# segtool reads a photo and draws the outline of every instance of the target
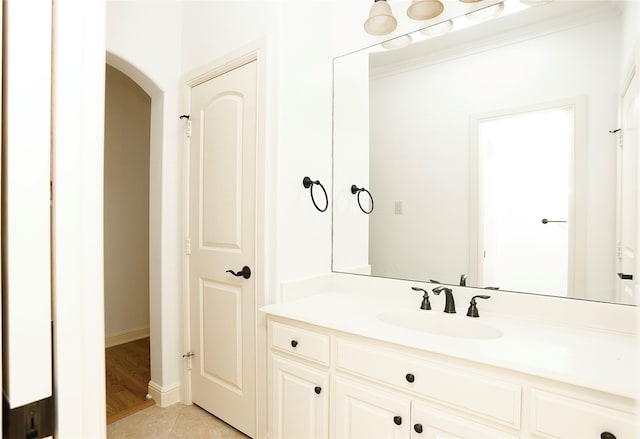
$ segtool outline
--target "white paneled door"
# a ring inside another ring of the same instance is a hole
[[[256,198],[256,60],[194,86],[191,90],[191,134],[189,156],[189,202],[188,237],[190,245],[189,270],[190,329],[192,393],[192,401],[250,436],[255,437],[256,426],[255,281],[254,264],[255,260]]]

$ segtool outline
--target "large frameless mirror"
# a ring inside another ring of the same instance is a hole
[[[637,79],[632,80],[635,44],[639,33],[634,19],[640,6],[631,1],[554,1],[527,8],[518,0],[508,0],[493,9],[501,16],[477,23],[478,17],[460,17],[389,42],[334,59],[333,271],[513,291],[629,304],[634,302],[632,277],[636,264],[633,259],[637,230],[635,177],[629,170],[637,169],[637,158],[623,155],[622,138],[637,150],[637,114],[630,102],[637,98]]]

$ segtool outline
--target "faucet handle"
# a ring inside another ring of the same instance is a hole
[[[431,306],[428,295],[428,292],[424,289],[416,287],[411,287],[412,290],[416,291],[420,291],[424,293],[423,296],[422,305],[421,303],[420,309],[427,310],[431,310]]]
[[[470,302],[470,305],[467,312],[467,316],[472,317],[479,317],[479,315],[476,302],[476,298],[484,299],[488,299],[492,296],[484,295],[475,295],[477,296],[473,296]]]

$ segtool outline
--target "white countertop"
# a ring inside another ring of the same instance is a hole
[[[265,306],[260,310],[267,314],[291,319],[335,330],[431,352],[499,367],[631,398],[638,397],[637,340],[634,335],[561,324],[526,318],[517,318],[482,310],[483,301],[479,300],[480,317],[474,320],[501,330],[504,335],[491,339],[472,339],[438,335],[404,328],[379,320],[376,316],[382,312],[416,310],[424,313],[426,319],[435,312],[435,318],[466,319],[466,304],[458,304],[458,314],[443,314],[441,302],[434,303],[432,298],[433,311],[419,311],[420,300],[397,300],[393,297],[370,296],[331,291],[284,303]]]

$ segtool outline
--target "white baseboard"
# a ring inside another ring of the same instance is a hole
[[[149,327],[140,328],[119,332],[109,336],[105,337],[105,346],[106,348],[138,340],[147,337],[149,337],[150,333]]]
[[[167,407],[180,402],[180,387],[177,383],[176,385],[163,388],[163,387],[157,384],[152,381],[150,381],[148,385],[148,392],[152,399],[161,407]]]

